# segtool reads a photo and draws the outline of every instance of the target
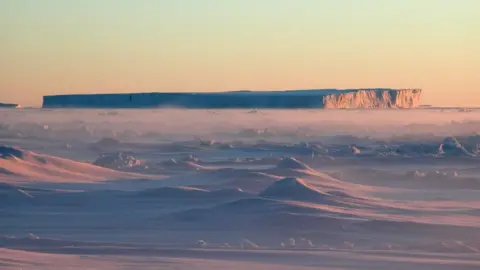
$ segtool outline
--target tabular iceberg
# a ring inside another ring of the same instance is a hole
[[[0,108],[20,108],[20,105],[16,104],[6,103],[0,103]]]
[[[274,91],[244,91],[189,93],[142,93],[120,94],[94,94],[72,95],[52,95],[43,97],[43,108],[145,108],[168,107],[195,108],[295,108],[355,109],[380,108],[415,108],[419,103],[422,91],[418,89],[376,89],[348,89],[344,90],[332,89],[300,90]]]

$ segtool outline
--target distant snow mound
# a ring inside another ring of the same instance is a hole
[[[6,146],[0,146],[0,159],[6,159],[11,158],[24,159],[25,155],[26,152],[18,148]]]
[[[258,195],[265,198],[280,199],[293,200],[302,201],[306,201],[325,202],[331,196],[327,193],[317,189],[302,179],[298,178],[290,178],[290,177],[278,181],[274,183]]]
[[[277,168],[283,169],[300,170],[312,170],[309,166],[303,163],[292,157],[285,157],[277,164]]]
[[[474,154],[465,149],[463,145],[454,137],[448,137],[444,139],[443,143],[439,146],[438,150],[438,154],[443,155],[452,155],[456,156],[460,155],[471,156],[475,156]]]
[[[120,141],[117,140],[113,138],[102,138],[102,139],[92,144],[91,145],[92,148],[97,149],[109,149],[118,147],[121,145]]]
[[[137,166],[141,164],[141,161],[133,157],[131,153],[127,153],[119,152],[121,153],[109,154],[105,154],[101,155],[98,159],[93,162],[94,165],[107,168],[114,169],[122,169],[131,168]]]
[[[394,149],[392,150],[394,151],[396,155],[411,156],[436,156],[441,155],[441,149],[437,146],[439,145],[428,143],[406,143],[400,145]]]

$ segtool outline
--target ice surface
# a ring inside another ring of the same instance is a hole
[[[480,111],[438,110],[196,110],[162,109],[140,110],[1,110],[0,141],[0,269],[351,269],[480,269],[480,180],[479,176]]]

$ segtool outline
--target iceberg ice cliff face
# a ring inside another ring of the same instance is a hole
[[[414,108],[419,104],[421,95],[421,89],[405,89],[403,90],[365,90],[353,91],[346,93],[336,94],[332,94],[324,96],[324,108],[348,109],[349,108]]]
[[[312,108],[345,109],[386,108],[415,108],[420,101],[421,89],[350,89],[346,90],[328,89],[320,89],[318,90],[261,91],[246,91],[195,93],[148,93],[114,94],[68,95],[43,96],[43,108],[144,108],[167,107],[198,108],[279,108]]]

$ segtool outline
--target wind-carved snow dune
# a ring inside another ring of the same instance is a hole
[[[299,161],[295,158],[291,157],[285,157],[277,164],[277,168],[284,169],[289,169],[305,171],[312,171],[312,169],[307,165]]]
[[[100,167],[90,164],[57,157],[39,154],[28,151],[18,148],[6,146],[0,146],[0,181],[9,182],[13,183],[39,181],[48,182],[69,182],[73,183],[78,182],[93,182],[120,179],[130,179],[141,178],[141,175],[126,173]]]
[[[175,229],[189,229],[195,227],[200,230],[209,230],[220,228],[227,230],[249,229],[254,228],[261,230],[272,228],[292,229],[299,226],[303,228],[313,228],[322,224],[323,229],[338,229],[340,226],[354,222],[350,218],[356,215],[343,213],[342,207],[354,201],[358,206],[364,199],[350,194],[346,191],[341,191],[342,181],[327,177],[323,178],[323,174],[315,171],[305,164],[292,157],[282,158],[275,170],[297,172],[308,171],[312,181],[319,181],[319,188],[306,180],[296,177],[288,177],[281,179],[273,180],[270,185],[256,195],[243,195],[244,198],[239,198],[242,193],[234,192],[231,197],[232,201],[218,204],[212,207],[191,209],[169,214],[159,218],[160,226]],[[204,190],[194,190],[202,196],[206,195]],[[153,190],[148,190],[147,193],[156,192]],[[294,220],[301,221],[298,225]],[[215,192],[211,195],[218,198],[221,196],[214,196]],[[323,185],[327,188],[322,190]]]
[[[261,231],[277,228],[284,228],[292,229],[299,226],[315,227],[324,222],[323,227],[326,228],[330,226],[329,222],[334,223],[336,228],[339,228],[343,221],[337,218],[325,217],[317,217],[314,215],[330,215],[330,211],[316,208],[312,205],[309,205],[286,200],[279,200],[257,197],[245,198],[219,204],[213,207],[192,209],[178,212],[159,217],[158,221],[160,226],[173,229],[184,229],[211,230],[215,229],[230,230],[248,230],[253,229]],[[295,220],[302,220],[301,224],[296,224]]]
[[[314,176],[318,176],[323,175],[321,176],[329,177],[322,174],[311,168],[306,164],[300,161],[293,157],[284,157],[277,163],[276,167],[268,170],[267,171],[273,174],[277,174],[283,176],[289,177]]]
[[[332,190],[338,191],[339,189],[344,190],[352,189],[358,191],[367,189],[364,186],[342,181],[322,172],[316,170],[312,168],[306,164],[293,157],[283,157],[278,163],[275,168],[269,169],[265,171],[274,175],[283,176],[282,178],[293,179],[308,178],[315,182],[315,186],[316,188],[320,187],[325,188]],[[303,180],[296,182],[305,183]]]
[[[258,195],[261,197],[276,199],[289,200],[294,200],[310,202],[327,204],[331,204],[335,198],[331,195],[326,192],[322,191],[308,183],[303,179],[297,178],[288,177],[288,178],[283,179],[276,182],[271,185]]]

